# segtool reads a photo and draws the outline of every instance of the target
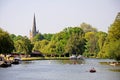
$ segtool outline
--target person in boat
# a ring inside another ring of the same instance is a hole
[[[93,66],[92,70],[91,68],[89,72],[94,73],[92,72],[96,72],[95,68]]]

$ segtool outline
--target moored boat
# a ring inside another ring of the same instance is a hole
[[[73,60],[78,58],[75,56],[77,55],[74,55],[70,56],[71,61],[73,58]]]
[[[13,64],[20,64],[21,60],[21,58],[17,57],[15,58],[14,59],[12,63]]]
[[[0,67],[10,67],[11,65],[12,64],[8,61],[4,60],[4,58],[2,57],[0,57]]]
[[[78,55],[77,58],[79,60],[84,60],[84,57],[82,55]]]

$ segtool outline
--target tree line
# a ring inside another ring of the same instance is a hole
[[[108,33],[100,31],[99,31],[95,28],[89,24],[85,23],[83,23],[79,26],[72,27],[68,27],[59,32],[55,34],[44,34],[38,33],[30,42],[30,39],[28,37],[19,35],[17,36],[14,34],[10,34],[2,29],[0,27],[0,53],[9,53],[13,52],[20,53],[28,54],[32,52],[33,51],[39,51],[43,53],[44,54],[67,55],[69,56],[73,54],[78,55],[83,55],[87,57],[92,57],[105,58],[109,58],[117,60],[120,60],[120,19],[118,18],[117,18],[109,28],[108,31]]]

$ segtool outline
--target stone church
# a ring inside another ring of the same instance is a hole
[[[30,39],[32,42],[33,37],[40,32],[36,30],[36,22],[35,15],[34,13],[33,23],[32,30],[30,30]]]

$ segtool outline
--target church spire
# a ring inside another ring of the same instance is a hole
[[[33,23],[32,30],[30,30],[30,39],[32,40],[35,35],[38,34],[38,31],[36,31],[36,21],[35,14],[34,12]]]
[[[33,23],[32,34],[33,32],[33,38],[36,34],[36,24],[35,13],[34,14]]]

